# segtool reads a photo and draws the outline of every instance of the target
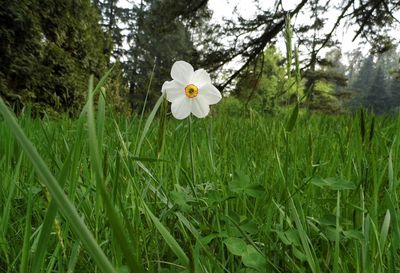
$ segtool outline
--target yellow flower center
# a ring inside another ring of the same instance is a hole
[[[198,94],[198,87],[192,84],[190,84],[185,87],[185,93],[187,97],[192,98],[196,97]]]

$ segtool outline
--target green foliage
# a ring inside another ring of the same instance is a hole
[[[132,45],[127,53],[129,59],[125,64],[126,71],[129,84],[129,100],[132,106],[133,110],[138,112],[143,108],[146,97],[149,105],[154,105],[161,92],[161,87],[164,81],[171,79],[170,72],[173,63],[178,60],[184,60],[192,64],[197,70],[200,57],[200,54],[195,45],[194,30],[205,20],[210,17],[209,11],[206,5],[196,7],[198,1],[163,1],[148,0],[141,1],[140,5],[133,8],[133,14],[137,18],[135,22],[131,22],[133,31],[128,37],[128,42]],[[151,86],[149,80],[152,77]],[[198,16],[202,17],[201,21]]]
[[[334,114],[339,113],[343,110],[340,103],[335,95],[334,90],[334,85],[326,81],[320,80],[315,82],[313,89],[313,95],[312,93],[313,99],[307,101],[304,105],[309,109],[315,111]]]
[[[120,60],[124,53],[123,44],[127,35],[123,31],[123,27],[122,23],[126,24],[130,19],[131,14],[128,8],[122,8],[119,4],[119,0],[92,0],[93,4],[97,7],[98,12],[100,15],[100,24],[106,34],[106,38],[104,52],[106,56],[108,64],[110,63],[112,58],[116,60]]]
[[[242,75],[237,83],[233,94],[238,98],[243,101],[246,107],[250,107],[261,113],[276,113],[280,106],[289,105],[297,101],[297,95],[295,82],[294,78],[287,79],[287,67],[284,66],[283,62],[283,58],[278,52],[275,47],[270,47],[264,51],[263,55],[255,60]],[[298,91],[301,95],[301,90]]]
[[[306,82],[306,102],[303,104],[310,110],[334,114],[337,113],[344,112],[343,101],[346,97],[346,91],[347,79],[345,75],[346,71],[346,67],[341,62],[342,55],[341,50],[337,48],[334,48],[327,52],[324,58],[318,60],[318,66],[316,66],[312,69],[310,69],[305,72]]]
[[[89,121],[90,139],[86,138],[85,115],[79,120],[42,121],[23,115],[19,121],[44,161],[36,162],[41,170],[47,165],[67,194],[69,202],[77,209],[104,252],[119,272],[127,272],[127,261],[121,249],[121,244],[130,244],[139,261],[148,272],[180,272],[194,268],[195,272],[280,272],[324,272],[324,268],[335,268],[341,272],[384,272],[388,268],[394,272],[398,269],[400,229],[398,223],[399,168],[393,163],[399,158],[399,144],[394,138],[399,132],[399,119],[376,117],[376,135],[359,128],[372,123],[373,118],[369,115],[351,116],[298,115],[295,126],[288,135],[283,120],[289,119],[289,115],[275,117],[253,116],[249,118],[225,116],[221,109],[212,119],[196,120],[193,125],[196,183],[192,192],[190,185],[190,161],[186,123],[169,120],[165,135],[165,149],[160,153],[157,144],[159,136],[155,119],[150,120],[145,129],[139,129],[140,120],[122,118],[116,120],[104,114],[104,105],[100,96],[97,115],[91,105],[87,110],[91,112]],[[76,271],[96,271],[95,261],[90,258],[93,253],[72,229],[75,223],[70,214],[56,215],[53,201],[59,200],[58,194],[48,198],[47,187],[39,185],[31,162],[23,155],[4,120],[0,125],[0,170],[3,176],[0,188],[0,266],[9,272],[19,272],[19,265],[36,264],[37,250],[44,251],[42,271],[62,270],[74,267]],[[115,225],[122,225],[129,230],[122,243],[120,238]],[[143,136],[144,141],[132,142],[138,130]],[[97,183],[104,183],[108,194],[100,193]],[[40,230],[47,232],[48,240],[39,240]],[[62,212],[66,203],[58,202]],[[52,215],[52,221],[47,221],[49,211]],[[367,141],[362,134],[370,134]],[[55,185],[49,184],[52,193]]]
[[[350,104],[351,108],[363,107],[380,114],[394,112],[398,111],[400,103],[399,97],[400,89],[399,81],[396,77],[396,70],[399,65],[398,61],[399,53],[394,49],[376,57],[375,59],[373,55],[369,55],[366,59],[359,59],[358,62],[359,69],[352,71],[350,81],[354,96]]]
[[[229,95],[228,97],[224,97],[222,101],[215,106],[216,109],[219,114],[223,114],[231,116],[239,117],[243,115],[244,111],[244,104],[242,100],[233,95]]]
[[[104,44],[104,36],[98,24],[98,15],[89,0],[60,1],[56,0],[48,1],[18,1],[12,0],[0,7],[0,38],[2,42],[0,46],[0,78],[1,94],[15,110],[19,111],[28,104],[32,104],[32,111],[37,114],[44,114],[51,111],[58,112],[65,112],[71,115],[76,115],[84,103],[86,89],[84,84],[91,73],[98,77],[104,72],[106,62],[103,54]]]

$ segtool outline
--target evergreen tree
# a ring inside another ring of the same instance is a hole
[[[152,85],[149,93],[148,102],[152,105],[161,93],[161,86],[163,82],[170,79],[170,70],[174,62],[178,60],[184,60],[190,63],[196,68],[198,65],[199,55],[193,41],[192,30],[198,26],[199,18],[210,16],[209,11],[204,3],[200,7],[198,1],[168,1],[142,0],[138,6],[134,6],[133,11],[134,17],[138,19],[131,23],[130,27],[132,31],[128,37],[130,46],[128,53],[128,60],[125,65],[129,84],[129,98],[133,109],[138,111],[142,108],[148,89],[151,77],[153,77]]]
[[[324,58],[319,59],[318,64],[318,68],[313,68],[315,69],[307,79],[306,86],[306,92],[312,92],[308,94],[312,99],[307,100],[306,105],[309,109],[323,112],[336,113],[340,112],[342,108],[343,100],[348,97],[344,89],[347,84],[347,78],[345,74],[346,69],[341,60],[342,54],[340,48],[334,48],[327,52]]]
[[[10,0],[7,5],[0,5],[0,43],[0,75],[1,95],[18,111],[28,103],[32,103],[34,112],[43,113],[50,109],[59,112],[77,113],[84,103],[89,75],[94,74],[97,78],[105,71],[104,46],[104,36],[98,24],[98,17],[94,8],[88,0],[73,0],[69,1],[53,0],[40,0],[36,1],[22,0]]]
[[[351,86],[355,93],[352,104],[353,107],[358,107],[362,106],[367,108],[376,113],[386,113],[395,105],[394,101],[396,92],[391,90],[394,88],[395,84],[391,84],[393,80],[390,72],[394,66],[392,58],[394,53],[392,52],[388,52],[378,57],[376,64],[372,55],[370,55],[363,61],[360,69],[354,78]]]
[[[388,88],[388,93],[389,93],[391,98],[390,101],[390,106],[394,108],[398,113],[400,110],[400,80],[393,77],[390,82],[390,84]]]
[[[325,25],[326,17],[322,17],[321,14],[325,14],[330,7],[325,3],[321,3],[317,0],[311,0],[309,6],[310,20],[311,24],[302,26],[295,31],[300,34],[299,45],[305,47],[310,59],[306,60],[309,65],[307,69],[304,72],[304,76],[306,80],[305,87],[307,94],[307,100],[312,101],[314,97],[316,82],[322,77],[324,77],[322,70],[318,70],[318,65],[321,61],[318,55],[320,50],[324,47],[330,47],[334,45],[333,40],[329,37],[325,37],[320,35]]]
[[[389,107],[388,99],[389,99],[388,95],[386,91],[385,80],[385,73],[382,65],[379,65],[376,70],[375,74],[372,80],[371,84],[363,98],[363,105],[369,109],[376,113],[384,113],[388,111]]]
[[[129,21],[133,19],[131,16],[132,14],[130,9],[126,8],[122,8],[119,4],[120,0],[96,0],[92,2],[97,8],[100,15],[100,23],[102,27],[106,34],[106,43],[104,51],[107,57],[109,64],[112,60],[112,58],[115,60],[120,60],[124,55],[125,51],[124,47],[124,43],[126,39],[126,34],[124,34],[124,26],[128,24]]]
[[[217,64],[216,68],[220,67],[238,57],[242,60],[242,65],[228,76],[221,87],[227,87],[261,54],[266,47],[275,42],[278,35],[284,27],[286,16],[295,17],[300,13],[310,17],[311,26],[305,26],[302,34],[299,28],[295,28],[298,35],[303,36],[311,40],[309,57],[305,65],[311,73],[307,74],[308,81],[307,85],[311,87],[313,83],[312,74],[318,63],[318,51],[323,48],[329,47],[333,36],[338,27],[345,21],[347,25],[353,26],[357,29],[353,38],[360,37],[371,44],[375,52],[383,52],[389,49],[393,42],[393,37],[388,36],[388,28],[395,29],[399,27],[399,23],[396,19],[395,13],[400,10],[400,2],[396,0],[375,1],[371,0],[356,0],[338,1],[320,0],[303,0],[291,2],[290,8],[282,1],[275,1],[275,4],[266,9],[259,8],[253,18],[244,18],[239,16],[235,19],[227,19],[227,23],[218,34],[220,40],[232,40],[229,46],[221,47],[217,52],[209,53],[212,61]],[[336,16],[330,18],[333,23],[329,27],[323,19],[327,9],[337,11]],[[259,0],[253,1],[261,4]]]
[[[356,48],[356,49],[346,54],[349,63],[347,69],[348,85],[352,87],[357,79],[358,72],[360,71],[362,64],[364,60],[364,55],[361,50],[360,48]]]
[[[375,65],[372,54],[371,56],[370,54],[363,62],[359,72],[358,71],[356,79],[354,82],[352,86],[352,88],[356,91],[361,94],[366,94],[368,91],[374,78],[375,74]]]

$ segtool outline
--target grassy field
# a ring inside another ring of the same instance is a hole
[[[104,101],[100,98],[98,110],[94,111],[90,103],[81,119],[39,120],[23,116],[17,119],[27,138],[14,126],[13,119],[7,117],[0,121],[0,272],[317,272],[400,272],[399,159],[400,119],[357,114],[345,116],[329,116],[300,112],[293,129],[288,121],[290,114],[273,117],[252,116],[231,118],[220,111],[203,120],[193,119],[191,129],[189,120],[177,121],[171,118],[117,118],[104,111]]]

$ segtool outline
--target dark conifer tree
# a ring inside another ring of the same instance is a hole
[[[35,112],[45,113],[52,109],[57,112],[77,113],[84,103],[87,89],[87,82],[90,74],[100,77],[105,70],[106,66],[104,55],[104,36],[98,24],[99,16],[89,0],[74,0],[70,1],[52,0],[40,0],[36,1],[20,0],[9,0],[6,5],[0,5],[0,76],[1,94],[17,111],[29,103],[31,103]]]
[[[126,71],[129,84],[129,97],[132,107],[137,111],[141,110],[147,93],[151,78],[153,77],[152,84],[149,91],[148,101],[150,105],[154,103],[161,91],[161,86],[163,82],[170,79],[170,70],[174,62],[178,60],[184,60],[192,64],[196,68],[199,62],[199,55],[193,38],[192,31],[198,27],[201,21],[200,18],[206,18],[210,16],[209,11],[205,2],[191,1],[168,1],[142,0],[139,5],[135,5],[133,9],[133,13],[136,20],[131,22],[130,28],[131,32],[128,37],[130,48],[127,53]]]

